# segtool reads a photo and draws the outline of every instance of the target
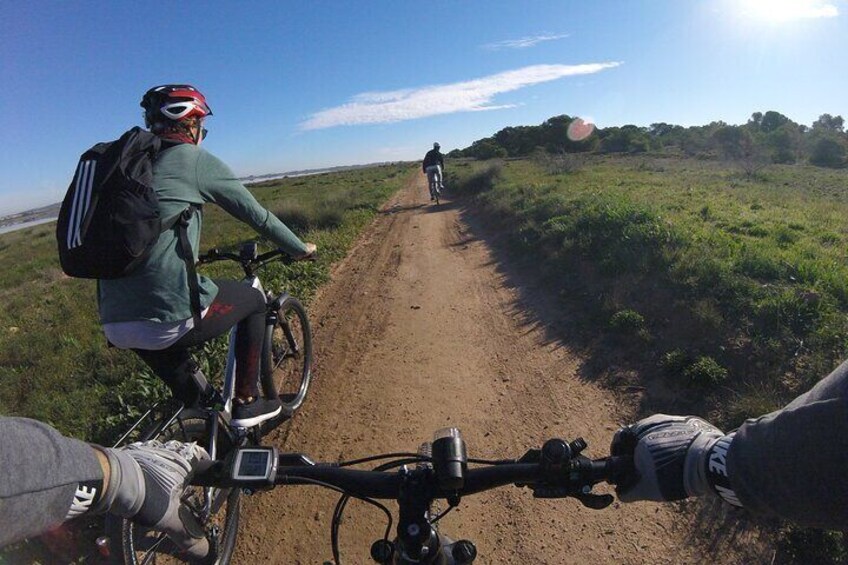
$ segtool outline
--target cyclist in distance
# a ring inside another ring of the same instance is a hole
[[[623,503],[643,500],[670,501],[713,493],[733,505],[755,513],[778,516],[803,526],[837,530],[848,530],[848,365],[846,361],[818,384],[780,410],[745,423],[728,436],[701,418],[657,414],[619,430],[612,441],[612,455],[634,455],[635,473],[616,489]],[[174,508],[175,485],[188,476],[186,461],[195,461],[207,455],[201,449],[173,442],[163,454],[161,445],[135,445],[135,452],[98,448],[62,436],[47,425],[30,419],[0,417],[0,525],[0,546],[44,531],[87,510],[112,512],[157,524],[186,548],[193,543]],[[151,466],[163,468],[164,474],[149,473]],[[197,545],[194,556],[207,549]]]
[[[177,229],[162,232],[145,263],[126,277],[98,282],[98,299],[101,324],[109,342],[119,348],[134,350],[171,389],[176,397],[188,405],[196,404],[212,389],[187,350],[227,331],[238,323],[236,387],[232,424],[249,428],[281,413],[280,400],[259,398],[258,383],[265,317],[265,299],[259,290],[233,280],[212,280],[206,277],[190,275],[182,253]],[[316,245],[303,242],[276,217],[262,206],[223,162],[200,147],[206,133],[204,121],[212,112],[203,94],[191,85],[168,84],[150,88],[141,101],[146,127],[162,139],[162,147],[153,166],[154,186],[163,222],[178,216],[194,206],[197,210],[189,217],[187,231],[193,257],[197,258],[203,217],[199,207],[206,203],[215,203],[237,219],[247,224],[294,258],[306,258],[315,253]]]
[[[434,201],[436,196],[433,192],[434,183],[440,193],[443,188],[443,180],[444,158],[440,151],[440,144],[436,142],[431,150],[426,153],[422,165],[422,171],[427,175],[428,181],[428,187],[430,187],[430,200]]]

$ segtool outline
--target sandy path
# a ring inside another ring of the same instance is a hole
[[[288,426],[266,440],[287,450],[305,452],[317,460],[334,460],[391,451],[411,451],[441,426],[460,426],[472,457],[516,457],[550,437],[587,438],[590,456],[603,456],[622,413],[610,393],[577,377],[581,361],[565,344],[551,341],[544,329],[520,311],[517,291],[509,287],[486,242],[475,238],[451,202],[437,208],[428,204],[423,177],[418,176],[392,200],[333,277],[311,310],[317,347],[316,381],[304,408]],[[509,487],[468,499],[442,521],[442,529],[456,538],[472,539],[477,545],[481,563],[677,563],[705,561],[685,521],[672,507],[644,503],[590,511],[574,500],[536,501],[528,490]],[[302,487],[276,490],[246,499],[236,563],[321,563],[330,561],[329,526],[336,495],[318,488]],[[351,503],[342,532],[342,556],[345,563],[366,564],[371,541],[381,536],[385,518],[377,511],[361,503]]]

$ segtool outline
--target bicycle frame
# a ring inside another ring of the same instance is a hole
[[[227,358],[224,374],[224,382],[222,390],[223,400],[223,413],[229,423],[232,412],[232,402],[235,396],[235,380],[237,363],[236,356],[237,325],[230,330]],[[241,281],[260,291],[266,299],[266,304],[268,298],[259,279],[255,274],[251,276],[247,276]]]
[[[254,274],[245,276],[241,282],[259,290],[265,298],[267,311],[266,316],[266,330],[263,340],[260,362],[260,382],[266,394],[271,393],[268,389],[269,385],[266,381],[266,376],[270,369],[270,340],[274,325],[277,321],[277,311],[281,305],[289,296],[286,292],[275,298],[265,291],[259,278]],[[224,371],[224,378],[221,393],[221,407],[216,411],[228,425],[231,421],[237,370],[236,345],[239,327],[235,326],[229,331],[227,358]],[[234,428],[237,437],[246,434],[246,430],[239,428]],[[210,435],[211,448],[215,449],[216,435]],[[216,455],[210,452],[210,456],[214,459]]]
[[[300,387],[287,403],[280,398],[283,408],[280,415],[248,428],[232,426],[232,414],[236,392],[238,324],[229,329],[226,359],[222,374],[214,370],[216,376],[212,394],[208,393],[203,382],[195,384],[204,388],[199,405],[177,406],[174,400],[156,403],[142,415],[116,443],[114,447],[125,445],[129,441],[171,438],[202,442],[213,460],[224,457],[233,449],[259,443],[264,435],[292,416],[304,399],[309,385],[312,345],[309,321],[302,305],[297,299],[284,292],[276,296],[265,290],[256,272],[272,261],[285,261],[284,252],[278,249],[259,255],[255,241],[242,244],[238,255],[213,249],[198,258],[199,263],[209,263],[220,260],[231,260],[241,265],[245,275],[240,282],[261,291],[265,304],[265,327],[259,362],[262,391],[269,398],[282,396],[290,375],[284,371],[293,367],[299,368]],[[237,524],[240,488],[206,485],[191,492],[186,491],[184,503],[191,500],[190,511],[204,524],[211,524],[207,531],[210,541],[216,548],[220,535],[225,542],[227,560],[232,552],[237,534],[233,529],[222,530],[209,519],[221,510],[224,503],[236,502],[234,514],[227,506],[226,524]],[[111,535],[121,547],[116,548],[123,556],[135,551],[136,531],[131,527],[127,528],[126,520],[109,522],[118,527],[118,531],[110,532],[107,523],[107,536],[97,542],[108,544]],[[144,563],[148,562],[165,536],[161,534],[145,549]],[[289,313],[300,322],[296,331],[290,323]],[[283,333],[282,339],[275,333],[278,329]],[[284,362],[283,373],[276,373]],[[142,530],[140,540],[149,533]],[[290,362],[284,361],[293,358],[298,360]],[[139,431],[143,424],[147,429]]]
[[[246,441],[249,429],[230,427],[233,401],[235,397],[235,384],[237,364],[236,353],[237,325],[229,331],[227,358],[224,373],[224,378],[219,406],[200,408],[188,408],[180,405],[169,417],[161,419],[157,427],[140,439],[145,440],[154,437],[170,426],[180,417],[195,416],[206,420],[209,441],[207,450],[212,460],[219,457],[218,433],[223,421],[233,445],[243,445]],[[259,279],[255,274],[245,276],[241,281],[260,291],[272,308],[266,318],[266,325],[276,323],[276,312],[273,308],[274,304],[278,308],[289,295],[285,292],[271,302]],[[131,427],[112,447],[117,447],[123,444],[134,430],[138,429],[142,423],[152,417],[156,409],[161,403],[156,403],[135,422]],[[209,518],[213,498],[212,487],[205,487],[204,518]],[[263,376],[267,367],[266,353],[270,332],[266,332],[261,363]],[[256,437],[256,444],[260,438]]]

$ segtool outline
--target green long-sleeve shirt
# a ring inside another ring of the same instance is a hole
[[[200,147],[189,144],[180,144],[162,151],[154,165],[154,188],[158,198],[161,217],[165,220],[175,217],[192,204],[215,203],[236,218],[246,223],[288,253],[297,256],[306,253],[306,245],[277,218],[258,203],[254,196],[240,183],[226,164]],[[190,296],[185,262],[180,254],[177,229],[171,229],[162,233],[145,263],[130,275],[119,279],[99,281],[98,297],[101,323],[147,320],[158,322],[174,322],[191,318]],[[202,213],[198,212],[193,216],[187,230],[194,257],[198,256],[200,235],[202,227]],[[211,280],[199,275],[201,308],[206,308],[214,299],[219,289]]]

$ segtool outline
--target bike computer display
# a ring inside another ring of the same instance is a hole
[[[273,485],[278,463],[278,452],[276,448],[270,447],[251,447],[249,448],[238,448],[233,455],[230,471],[230,475],[233,480],[252,484],[262,484]]]

